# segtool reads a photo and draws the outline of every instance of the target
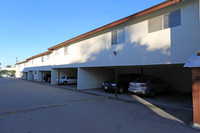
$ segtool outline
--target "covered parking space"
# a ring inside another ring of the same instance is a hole
[[[28,72],[23,72],[22,79],[27,80],[28,78]]]
[[[51,70],[39,70],[38,73],[38,82],[51,82],[51,79],[50,81],[51,77]]]
[[[156,95],[155,97],[151,98],[151,97],[139,95],[137,100],[142,100],[140,99],[147,101],[147,102],[160,107],[170,114],[181,120],[185,122],[187,122],[191,121],[193,112],[192,103],[192,82],[191,78],[192,78],[191,70],[188,68],[184,68],[183,66],[184,64],[174,64],[168,65],[156,65],[134,66],[127,66],[99,67],[92,67],[78,68],[78,89],[80,90],[84,89],[84,91],[88,92],[101,94],[111,96],[115,96],[115,94],[108,93],[107,95],[102,88],[102,82],[106,81],[110,79],[115,79],[116,75],[116,69],[117,71],[117,75],[133,74],[137,74],[139,75],[157,77],[161,79],[166,82],[169,87],[170,87],[171,91],[170,93]],[[136,98],[132,95],[126,93],[124,94],[117,95],[121,98],[124,97],[127,97],[127,99],[134,99]],[[168,111],[171,110],[173,111]]]
[[[126,66],[120,67],[118,68],[118,72],[119,74],[128,73],[135,73],[140,74],[144,76],[149,76],[161,78],[163,80],[169,85],[170,89],[174,92],[187,94],[191,94],[192,92],[192,86],[191,88],[192,83],[191,79],[192,75],[191,74],[191,70],[187,68],[183,68],[183,65],[185,64],[179,64],[175,65],[158,65],[140,66]]]
[[[30,70],[28,72],[27,80],[32,81],[34,80],[34,71]]]
[[[56,84],[61,85],[64,87],[70,88],[73,89],[77,89],[77,83],[71,83],[70,80],[72,79],[69,77],[73,77],[73,80],[79,80],[77,79],[78,77],[78,69],[75,67],[68,67],[70,68],[63,67],[60,67],[56,68],[52,68],[51,73],[51,84],[54,85]],[[66,76],[70,78],[70,79],[67,79],[65,83],[66,83],[65,86],[61,80],[61,78],[65,77]]]
[[[83,68],[78,68],[78,84],[77,88],[78,90],[87,89],[92,89],[101,88],[102,86],[102,82],[104,82],[111,79],[115,79],[115,68],[113,67],[81,67]]]
[[[182,94],[186,94],[191,95],[192,93],[192,86],[191,88],[192,83],[191,79],[192,75],[191,74],[191,70],[188,68],[183,68],[183,64],[179,64],[175,65],[161,65],[131,66],[127,66],[107,67],[90,67],[78,68],[78,89],[89,89],[101,87],[101,83],[110,79],[115,79],[116,74],[118,75],[133,74],[137,74],[143,76],[149,76],[161,78],[163,80],[167,83],[172,91],[172,92]],[[117,69],[117,74],[116,72]]]
[[[191,70],[188,68],[183,68],[184,64],[176,64],[174,65],[159,65],[139,66],[132,66],[120,67],[118,71],[118,73],[127,73],[125,72],[132,73],[137,73],[144,76],[156,77],[161,79],[169,86],[170,92],[165,94],[160,94],[154,97],[155,98],[146,97],[142,97],[145,99],[149,101],[149,102],[172,106],[177,107],[182,107],[189,110],[192,110],[192,77]]]

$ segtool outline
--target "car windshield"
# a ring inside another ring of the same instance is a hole
[[[64,76],[60,79],[65,79],[65,76]]]

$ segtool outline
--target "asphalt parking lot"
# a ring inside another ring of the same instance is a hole
[[[192,111],[189,110],[180,111],[184,109],[181,109],[172,107],[165,109],[151,103],[143,98],[136,96],[131,96],[133,100],[115,99],[111,97],[98,94],[92,94],[89,92],[76,91],[72,90],[44,84],[9,78],[0,78],[0,133],[47,133],[60,133],[73,132],[77,133],[81,132],[90,133],[96,132],[103,133],[101,132],[108,133],[113,132],[126,133],[139,132],[144,133],[177,132],[185,133],[196,132],[200,132],[191,128],[189,121],[186,122],[180,117]],[[176,115],[178,111],[180,115]]]

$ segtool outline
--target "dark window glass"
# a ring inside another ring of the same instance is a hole
[[[171,12],[168,14],[164,15],[164,28],[167,29],[165,28],[170,28],[175,27],[181,25],[181,11],[180,10],[176,10],[176,11]]]
[[[112,44],[117,44],[117,30],[113,31],[112,32]]]

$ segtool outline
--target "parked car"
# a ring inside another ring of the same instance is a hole
[[[139,74],[125,74],[127,75],[123,74],[125,75],[119,75],[118,78],[118,84],[117,89],[118,87],[118,93],[123,93],[128,91],[129,82],[134,80],[135,79],[139,77]],[[102,85],[103,89],[107,92],[115,92],[116,86],[115,80],[108,80],[110,81],[103,82]]]
[[[64,76],[60,79],[57,79],[57,84],[59,82],[61,84],[72,84],[75,83],[73,84],[77,83],[77,78],[73,76]]]
[[[51,82],[51,74],[46,74],[43,78],[45,81],[46,82]]]
[[[129,83],[129,86],[128,91],[132,93],[145,95],[149,95],[149,96],[153,97],[158,94],[162,93],[167,92],[169,87],[168,86],[164,81],[159,78],[151,77],[140,77],[142,78],[138,78],[134,80],[135,81]]]

